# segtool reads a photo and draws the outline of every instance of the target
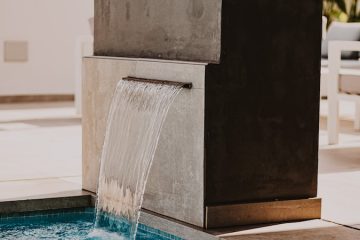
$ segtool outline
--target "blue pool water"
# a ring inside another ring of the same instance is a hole
[[[119,219],[102,214],[100,223],[98,223],[98,227],[94,228],[95,216],[95,212],[93,208],[85,208],[81,209],[64,210],[41,212],[36,212],[3,216],[0,216],[0,240],[30,240],[43,239],[62,240],[66,239],[77,240],[124,240],[128,239],[122,232],[126,232],[127,224]],[[181,238],[172,235],[144,225],[139,224],[136,240],[181,240]]]

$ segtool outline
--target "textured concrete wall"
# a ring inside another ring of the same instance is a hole
[[[113,61],[108,59],[104,59],[83,58],[83,65],[82,104],[83,111],[82,116],[82,132],[83,136],[82,161],[82,181],[83,189],[93,192],[97,192],[97,187],[99,175],[99,167],[101,155],[105,134],[107,117],[110,106],[117,82],[122,78],[129,76],[130,72],[134,71],[136,65],[136,61]]]
[[[95,55],[100,56],[137,57],[195,61],[208,62],[218,62],[220,57],[220,32],[221,0],[114,0],[95,0]]]
[[[162,130],[149,177],[144,198],[143,208],[183,221],[199,226],[203,226],[204,216],[204,160],[204,90],[205,66],[201,64],[187,64],[152,61],[142,61],[119,59],[84,58],[83,99],[83,188],[95,192],[97,187],[99,172],[99,162],[105,134],[106,120],[114,90],[118,81],[126,76],[193,83],[193,89],[189,90],[184,89],[175,100],[170,109]]]

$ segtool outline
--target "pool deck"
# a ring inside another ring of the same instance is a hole
[[[56,194],[39,196],[33,197],[31,198],[17,199],[2,201],[0,203],[0,216],[5,215],[9,215],[18,213],[22,213],[38,211],[44,211],[64,209],[85,208],[93,207],[95,200],[94,196],[90,193],[83,191],[70,191]]]
[[[307,221],[303,223],[293,223],[282,224],[274,226],[266,227],[250,230],[243,230],[241,231],[233,230],[233,232],[220,235],[222,239],[231,240],[285,240],[330,240],[350,240],[359,239],[360,234],[358,230],[327,222],[319,220],[313,220],[311,221]]]
[[[58,103],[40,103],[18,104],[0,104],[0,200],[5,200],[55,194],[71,191],[81,190],[81,118],[75,114],[75,109],[72,102],[60,102]]]
[[[81,191],[81,118],[75,114],[75,109],[70,101],[61,103],[0,104],[0,204],[10,203],[15,200],[56,199],[89,194]],[[218,229],[209,231],[212,235],[231,240],[266,239],[270,240],[277,239],[314,239],[321,240],[330,239],[347,240],[360,239],[360,132],[353,130],[351,121],[353,109],[350,104],[342,104],[341,113],[342,118],[341,127],[340,144],[335,146],[327,146],[326,117],[326,102],[322,101],[320,128],[320,137],[319,196],[323,199],[322,214],[322,220],[316,220],[292,223],[252,226],[247,226],[238,228]],[[196,228],[178,223],[168,225],[172,232],[184,231],[191,240],[196,232],[202,236],[196,239],[211,239],[210,235],[198,232]]]

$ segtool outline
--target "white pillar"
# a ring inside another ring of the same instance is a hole
[[[85,35],[87,36],[79,36],[76,41],[75,63],[75,101],[76,113],[80,115],[81,115],[82,111],[81,108],[82,108],[81,104],[82,100],[81,101],[82,95],[82,58],[85,56],[92,56],[93,54],[93,36],[89,35]]]

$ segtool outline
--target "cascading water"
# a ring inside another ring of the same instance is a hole
[[[128,81],[121,80],[118,84],[115,92],[108,117],[107,127],[101,160],[98,188],[97,214],[96,227],[100,228],[105,225],[111,228],[114,217],[124,219],[124,224],[116,229],[124,238],[131,239],[135,239],[138,219],[140,212],[147,179],[150,169],[160,134],[161,128],[171,104],[182,88],[180,85],[174,85]]]

